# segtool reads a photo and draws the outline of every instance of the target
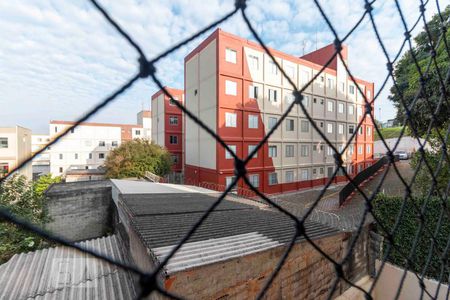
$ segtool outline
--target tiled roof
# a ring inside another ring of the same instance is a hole
[[[28,253],[17,254],[6,263],[0,266],[0,299],[4,300],[15,299],[35,299],[39,300],[56,299],[133,299],[136,295],[132,278],[129,273],[120,268],[67,247],[60,247],[50,248]],[[77,243],[82,246],[93,249],[116,260],[125,261],[118,238],[113,235],[105,237]]]
[[[169,262],[165,269],[167,274],[236,257],[242,256],[280,246],[290,241],[295,231],[295,223],[285,215],[273,210],[263,210],[254,206],[230,200],[224,199],[207,218],[204,222]],[[187,193],[160,193],[148,194],[124,194],[120,196],[129,214],[132,225],[144,244],[150,251],[156,260],[161,261],[181,239],[217,198],[219,194]],[[338,230],[313,222],[306,222],[306,233],[313,239],[335,234]],[[296,242],[304,240],[301,236]]]

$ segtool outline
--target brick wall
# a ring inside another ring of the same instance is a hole
[[[105,235],[110,228],[110,216],[112,200],[111,199],[111,186],[109,181],[93,181],[89,182],[79,182],[54,184],[46,192],[47,199],[46,208],[51,221],[44,228],[71,241],[78,241],[95,238]]]
[[[183,296],[188,299],[252,299],[256,297],[278,262],[284,251],[284,247],[278,247],[273,249],[197,268],[173,274],[166,279],[165,286],[169,291]],[[268,299],[325,299],[336,275],[332,264],[318,253],[313,247],[306,242],[296,244],[279,274],[271,286],[266,295]],[[342,257],[345,234],[339,233],[332,236],[316,240],[317,245],[333,258],[338,259]],[[339,285],[336,293],[339,293],[341,289]]]

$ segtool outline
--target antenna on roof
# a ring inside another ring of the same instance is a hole
[[[319,49],[317,48],[318,40],[318,35],[317,30],[316,28],[315,35],[315,47],[316,49],[315,50]]]
[[[306,40],[303,40],[302,43],[302,56],[306,55],[305,54]]]

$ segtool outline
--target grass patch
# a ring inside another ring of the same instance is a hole
[[[391,128],[380,128],[381,133],[384,139],[394,138],[398,138],[400,136],[401,128],[403,127],[393,127]],[[374,140],[378,140],[381,138],[375,130]],[[407,132],[405,132],[405,135],[407,135]]]

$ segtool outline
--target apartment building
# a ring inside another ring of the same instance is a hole
[[[13,127],[4,127],[0,128],[0,178],[4,177],[17,167],[18,165],[31,156],[31,130],[20,126]],[[32,167],[30,162],[20,169],[17,173],[26,176],[30,181],[32,178]]]
[[[170,100],[161,90],[152,95],[152,141],[165,148],[170,152],[173,161],[172,170],[174,172],[183,172],[183,118],[182,111],[174,104]],[[176,101],[184,102],[184,92],[183,90],[165,87],[174,97]]]
[[[137,138],[146,139],[151,139],[149,128],[145,127],[151,124],[150,115],[150,111],[146,111],[138,114],[138,124],[131,125],[127,124],[89,123],[83,123],[76,128],[72,130],[57,143],[49,147],[50,161],[50,171],[54,176],[65,175],[66,170],[78,169],[82,168],[87,169],[96,169],[103,165],[109,151],[119,146],[123,142]],[[50,139],[55,138],[74,124],[74,122],[64,121],[51,121],[49,126],[50,134]]]
[[[33,176],[38,176],[48,174],[50,171],[50,154],[48,150],[45,150],[35,157],[32,162]],[[49,134],[32,134],[31,139],[31,154],[33,155],[37,152],[46,147],[51,140]]]
[[[257,43],[241,38],[218,29],[206,39],[185,58],[185,95],[186,107],[222,138],[239,157],[245,158],[276,123],[294,99],[291,86],[271,59]],[[321,185],[333,174],[335,167],[332,150],[312,127],[300,107],[296,105],[285,120],[247,165],[249,181],[265,193],[277,193]],[[341,150],[354,131],[365,110],[363,97],[348,76],[340,59],[335,58],[331,63],[304,92],[303,104],[321,130],[337,149]],[[220,188],[226,187],[234,178],[234,160],[219,143],[190,119],[185,118],[185,173],[186,183],[214,183]],[[304,87],[330,58],[335,49],[332,44],[301,57],[297,57],[270,49],[279,64],[298,87]],[[373,124],[367,116],[362,127],[343,156],[344,163],[350,173],[356,173],[371,164],[373,159]],[[358,79],[357,83],[367,98],[372,100],[374,83]],[[341,53],[347,63],[347,47],[343,46]],[[339,174],[335,180],[342,181],[346,178]],[[242,179],[238,186],[245,189]]]

